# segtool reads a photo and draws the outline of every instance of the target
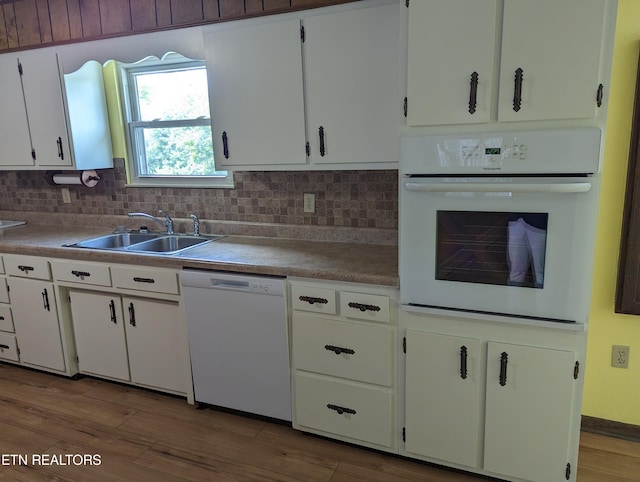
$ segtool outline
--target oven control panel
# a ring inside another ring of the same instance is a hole
[[[600,145],[601,131],[597,128],[577,128],[552,130],[482,133],[468,135],[452,136],[403,137],[401,141],[401,153],[400,170],[402,174],[426,175],[431,174],[516,174],[593,173],[598,171],[600,155]]]

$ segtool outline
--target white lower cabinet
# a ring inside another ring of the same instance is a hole
[[[119,295],[115,293],[103,293],[69,290],[80,372],[121,380],[170,392],[183,393],[187,392],[187,380],[185,374],[185,360],[181,332],[179,303]]]
[[[293,428],[383,450],[396,452],[398,438],[396,418],[396,384],[397,298],[395,289],[357,284],[337,283],[294,279],[289,282],[290,290],[292,363],[294,408]]]

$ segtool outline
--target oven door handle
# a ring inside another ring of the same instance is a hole
[[[405,190],[413,192],[503,192],[528,193],[584,193],[590,191],[592,184],[587,182],[549,184],[541,183],[520,184],[494,183],[427,183],[405,182]]]

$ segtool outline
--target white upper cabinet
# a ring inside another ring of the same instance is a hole
[[[431,1],[417,0],[409,3],[408,33],[407,124],[411,126],[486,122],[490,120],[496,47],[497,0],[461,0]]]
[[[31,166],[35,163],[32,157],[29,130],[22,92],[21,78],[19,74],[19,63],[16,55],[0,55],[0,84],[2,88],[2,110],[0,110],[0,156],[0,165]]]
[[[601,47],[606,0],[507,0],[504,6],[498,121],[586,118],[595,116],[599,83]]]
[[[605,86],[599,87],[602,82],[603,38],[608,11],[608,0],[510,0],[502,2],[494,0],[412,0],[409,5],[408,25],[407,126],[448,125],[497,121],[527,121],[594,118]]]
[[[297,18],[244,27],[213,31],[205,34],[205,42],[215,159],[216,165],[223,167],[249,166],[264,164],[299,164],[305,162],[305,137],[302,71],[302,57],[300,43],[300,22]]]
[[[305,32],[304,50],[305,55],[306,116],[310,149],[309,160],[314,163],[372,163],[397,161],[399,153],[398,129],[401,121],[401,107],[399,91],[399,5],[396,3],[361,9],[313,16],[303,21]]]

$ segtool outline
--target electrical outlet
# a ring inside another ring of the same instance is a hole
[[[613,345],[612,350],[612,355],[611,366],[618,368],[628,368],[629,358],[629,346]]]
[[[313,193],[304,193],[303,198],[304,206],[304,210],[303,208],[304,213],[315,213],[315,194]]]
[[[69,188],[64,187],[64,188],[61,189],[62,193],[63,204],[64,203],[71,203],[71,200]]]

